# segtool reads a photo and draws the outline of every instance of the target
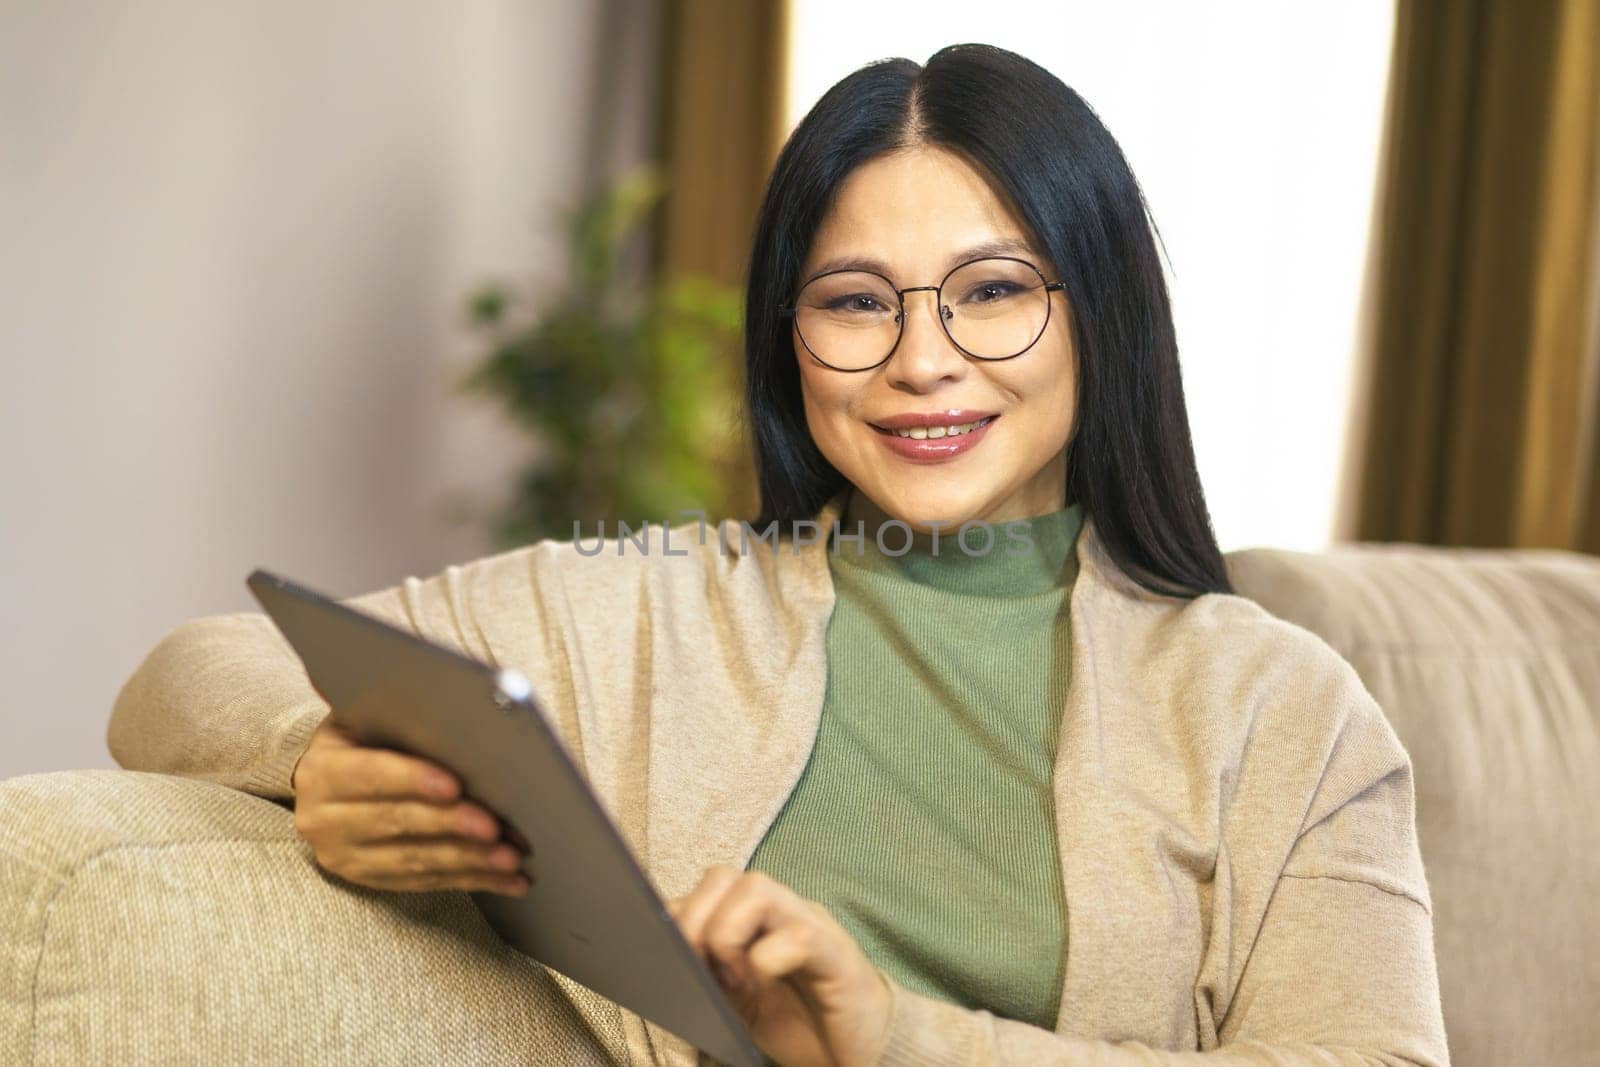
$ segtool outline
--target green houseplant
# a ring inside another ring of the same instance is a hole
[[[729,513],[742,437],[736,352],[743,326],[740,293],[728,286],[700,276],[651,277],[648,268],[629,266],[633,242],[665,190],[659,169],[645,167],[634,170],[565,215],[568,257],[562,286],[525,301],[499,282],[485,285],[469,296],[469,321],[488,341],[488,355],[459,381],[459,389],[495,395],[535,444],[507,511],[496,520],[495,541],[507,548],[543,538],[572,539],[577,522],[583,539],[593,539],[603,519],[607,537],[615,537],[619,520],[637,530],[642,523],[683,522],[683,509],[704,509],[713,520]]]

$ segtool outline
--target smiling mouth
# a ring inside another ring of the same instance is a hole
[[[932,439],[940,439],[960,436],[982,427],[995,420],[999,416],[991,415],[975,421],[944,426],[922,426],[899,429],[888,429],[871,423],[873,429],[882,434],[915,440]]]

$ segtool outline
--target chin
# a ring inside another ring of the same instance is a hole
[[[972,520],[982,511],[983,497],[975,493],[953,493],[938,486],[925,485],[888,488],[882,497],[878,497],[887,515],[925,533],[930,532],[936,524],[941,531],[957,529],[962,523]]]

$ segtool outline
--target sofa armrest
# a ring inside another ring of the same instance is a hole
[[[501,943],[466,893],[386,893],[367,890],[325,874],[295,831],[289,807],[222,786],[159,774],[94,770],[27,776],[0,782],[0,1062],[299,1061],[636,1062],[637,1017]]]
[[[1256,547],[1229,553],[1225,561],[1236,591],[1323,638],[1354,666],[1414,761],[1417,835],[1431,893],[1442,1005],[1453,1058],[1459,1063],[1568,1063],[1593,1060],[1600,1038],[1600,932],[1593,895],[1600,878],[1595,816],[1600,806],[1600,559],[1582,553],[1548,549],[1485,549],[1358,541],[1314,553]]]

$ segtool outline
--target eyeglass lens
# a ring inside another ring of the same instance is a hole
[[[1038,340],[1049,316],[1049,293],[1039,272],[1026,262],[1004,259],[987,259],[965,264],[948,276],[939,292],[940,316],[952,341],[965,352],[978,358],[1003,359],[1019,355]],[[901,331],[901,303],[891,283],[881,276],[866,272],[840,272],[815,278],[803,288],[796,302],[796,324],[805,346],[821,361],[841,369],[864,369],[882,362],[895,346]]]

